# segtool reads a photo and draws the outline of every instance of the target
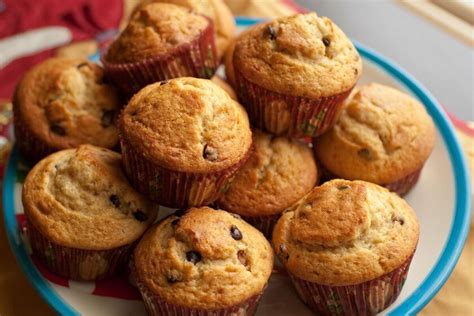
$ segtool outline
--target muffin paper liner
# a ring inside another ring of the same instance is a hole
[[[280,218],[281,214],[275,214],[277,215],[263,216],[242,216],[241,214],[241,218],[262,232],[267,239],[271,239],[272,234],[274,225],[275,225],[279,218]]]
[[[209,23],[206,29],[202,31],[200,35],[190,42],[182,44],[176,47],[169,52],[158,54],[154,57],[137,62],[127,63],[110,63],[106,61],[106,52],[101,59],[104,66],[105,72],[124,93],[128,97],[137,92],[146,85],[156,82],[179,77],[194,77],[210,79],[214,74],[218,66],[219,60],[216,51],[214,33],[214,26],[212,20],[206,17]]]
[[[133,146],[128,144],[126,140],[122,136],[121,140],[123,164],[127,175],[133,187],[151,200],[157,202],[161,205],[174,208],[183,208],[187,207],[209,205],[218,199],[228,188],[235,174],[248,159],[253,150],[253,146],[249,149],[242,159],[237,163],[228,168],[214,172],[204,173],[192,173],[175,171],[164,168],[150,161],[138,152],[134,151]]]
[[[250,119],[254,126],[277,135],[284,135],[297,138],[308,136],[315,137],[323,133],[335,124],[341,109],[343,105],[343,101],[348,97],[352,89],[327,97],[315,99],[282,94],[269,90],[251,82],[244,77],[236,67],[234,67],[237,84],[237,93],[240,101],[246,107]]]
[[[400,293],[405,282],[413,254],[400,266],[400,267],[389,273],[375,279],[355,285],[341,286],[328,286],[303,280],[289,273],[289,275],[302,301],[310,307],[313,311],[319,315],[373,315],[380,312],[388,307],[396,300]]]
[[[38,230],[27,219],[26,223],[27,233],[33,254],[52,272],[69,279],[83,281],[89,281],[107,278],[119,272],[127,263],[135,243],[108,250],[86,250],[62,246],[52,242]]]
[[[412,173],[404,177],[397,181],[389,183],[390,184],[384,184],[383,186],[390,190],[390,191],[395,192],[401,196],[403,196],[407,194],[415,185],[417,183],[421,173],[422,169],[423,168],[419,168],[419,169]]]
[[[238,304],[224,308],[216,309],[201,309],[191,308],[174,304],[166,301],[151,291],[137,276],[133,267],[132,274],[137,283],[138,288],[142,296],[146,311],[148,315],[186,316],[241,316],[254,315],[260,300],[266,287],[258,294],[247,299]]]
[[[18,110],[15,111],[16,106],[14,106],[14,124],[13,124],[15,136],[15,141],[23,157],[27,160],[32,163],[37,162],[52,153],[58,150],[57,148],[48,145],[35,135],[30,129],[27,124],[25,124]]]
[[[408,193],[417,183],[421,174],[423,166],[422,167],[402,178],[396,181],[385,184],[378,184],[384,187],[391,191],[396,193],[402,197]],[[332,173],[327,169],[319,162],[319,169],[318,171],[322,174],[321,183],[328,181],[332,179],[342,178]]]

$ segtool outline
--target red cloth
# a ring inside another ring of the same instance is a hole
[[[5,10],[0,13],[0,39],[29,30],[47,26],[65,26],[72,32],[73,41],[94,38],[104,31],[117,28],[123,13],[123,0],[3,0],[5,4]],[[9,99],[17,82],[27,69],[53,54],[53,50],[47,50],[31,56],[18,59],[12,62],[0,70],[0,99]]]

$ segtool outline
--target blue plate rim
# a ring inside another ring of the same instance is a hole
[[[461,254],[470,227],[471,205],[471,189],[468,174],[467,164],[453,126],[437,101],[427,89],[405,70],[386,57],[354,40],[355,45],[362,57],[374,63],[396,79],[417,97],[421,100],[432,117],[438,130],[442,136],[448,151],[455,179],[455,212],[449,236],[438,260],[428,275],[411,295],[392,311],[388,315],[413,315],[420,311],[433,297],[440,289],[452,272]],[[33,264],[26,251],[19,240],[20,233],[17,228],[14,205],[14,192],[16,181],[16,165],[19,156],[15,145],[11,153],[5,170],[2,197],[4,212],[6,232],[10,246],[19,265],[29,280],[43,298],[57,313],[65,315],[79,315],[77,311],[65,301],[53,290],[51,286],[40,274]],[[250,26],[263,20],[255,18],[236,17],[236,21],[239,26]]]

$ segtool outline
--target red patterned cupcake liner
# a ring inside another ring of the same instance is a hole
[[[393,271],[375,279],[355,285],[341,286],[328,286],[303,280],[289,273],[291,279],[302,301],[310,307],[313,311],[319,315],[373,315],[378,313],[385,309],[395,301],[399,295],[405,282],[409,268],[413,255],[411,255],[401,266]]]
[[[343,102],[349,95],[352,89],[343,92],[332,96],[315,99],[286,95],[275,92],[264,88],[247,80],[236,67],[235,74],[238,89],[237,92],[239,99],[246,108],[249,114],[249,117],[254,126],[277,135],[286,135],[292,137],[299,138],[307,136],[314,137],[320,135],[334,125],[343,106]]]
[[[422,167],[415,171],[416,172],[411,173],[397,181],[382,185],[391,191],[396,193],[403,197],[405,195],[413,188],[418,181],[423,167]]]
[[[145,86],[155,82],[181,77],[194,77],[210,79],[214,75],[219,63],[219,59],[216,51],[214,33],[214,26],[212,20],[206,17],[209,23],[206,29],[195,39],[189,43],[182,44],[176,47],[169,52],[160,54],[152,58],[149,58],[142,61],[130,63],[119,63],[115,64],[107,62],[105,57],[101,58],[107,76],[111,78],[115,83],[127,96],[131,96]]]
[[[378,184],[397,194],[402,197],[406,195],[417,183],[421,174],[423,166],[422,167],[402,178],[396,181],[385,184]],[[324,182],[341,177],[338,176],[332,173],[327,169],[320,163],[318,163],[319,169],[318,171],[321,173],[321,184]]]
[[[263,234],[267,239],[271,239],[272,234],[274,225],[275,225],[279,218],[280,218],[281,214],[275,214],[277,215],[263,216],[242,216],[241,214],[241,218],[256,228],[263,233]]]
[[[182,306],[168,302],[152,292],[137,276],[135,271],[132,270],[132,274],[136,280],[138,288],[140,292],[148,315],[186,316],[224,316],[249,315],[254,315],[266,286],[264,288],[260,293],[249,298],[240,303],[225,308],[205,310],[207,309],[199,309]]]
[[[34,163],[39,161],[50,154],[58,150],[57,148],[50,146],[44,142],[33,133],[27,123],[26,125],[20,113],[18,110],[18,106],[13,106],[14,118],[14,125],[13,123],[15,137],[15,141],[23,157],[30,162]]]
[[[27,219],[26,224],[26,231],[30,244],[33,253],[49,270],[58,275],[72,280],[89,281],[103,279],[118,273],[127,263],[129,259],[135,243],[108,250],[86,250],[62,246],[52,242],[40,232]]]
[[[215,201],[227,190],[235,174],[248,159],[253,149],[253,145],[248,151],[242,159],[237,163],[230,167],[220,171],[205,173],[194,173],[174,171],[162,167],[157,164],[150,161],[147,158],[133,150],[133,146],[128,145],[123,137],[121,143],[123,164],[127,175],[133,187],[153,201],[157,202],[161,205],[173,208],[182,208],[194,206],[200,206],[212,204]]]

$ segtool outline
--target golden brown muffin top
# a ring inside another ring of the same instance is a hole
[[[225,194],[218,202],[219,206],[228,211],[245,216],[267,216],[279,214],[299,200],[315,186],[317,178],[317,171],[311,148],[302,143],[282,137],[278,137],[255,130],[253,134],[254,152],[242,169],[238,173]]]
[[[135,12],[144,6],[153,3],[169,3],[185,7],[210,18],[214,23],[216,38],[216,45],[218,56],[222,56],[226,49],[236,30],[235,20],[230,10],[224,2],[223,0],[144,0],[136,7]]]
[[[397,195],[380,186],[362,181],[351,181],[336,179],[315,188],[305,197],[284,213],[277,223],[273,232],[273,242],[275,250],[286,268],[291,273],[304,280],[332,286],[353,285],[374,279],[392,271],[401,266],[414,252],[419,238],[419,227],[415,213],[407,203]]]
[[[126,245],[136,241],[155,220],[158,208],[140,195],[131,187],[121,169],[121,158],[119,154],[110,150],[89,145],[82,145],[77,148],[60,151],[49,156],[40,161],[29,173],[24,184],[22,194],[22,201],[28,220],[44,235],[55,243],[64,246],[89,250],[106,250]]]
[[[315,141],[315,151],[323,166],[339,177],[347,179],[359,179],[381,184],[386,184],[402,178],[418,170],[428,158],[433,149],[435,141],[435,128],[432,120],[422,105],[411,97],[395,89],[379,84],[373,83],[361,87],[349,98],[335,126]]]
[[[117,39],[112,43],[105,56],[105,60],[110,63],[128,63],[135,62],[169,53],[173,49],[182,44],[189,43],[195,39],[208,27],[210,22],[205,17],[186,8],[172,4],[162,3],[152,3],[141,7],[133,15],[127,26]]]
[[[328,17],[318,17],[316,13],[308,13],[279,18],[267,23],[260,24],[255,26],[237,40],[233,59],[235,68],[248,80],[272,91],[289,95],[316,98],[329,96],[347,91],[353,87],[361,73],[362,65],[359,55],[351,42],[346,36]]]
[[[234,165],[247,156],[252,144],[252,137],[247,114],[241,105],[235,101],[223,90],[209,80],[183,77],[148,85],[134,96],[124,110],[119,120],[119,125],[121,137],[146,159],[170,170],[185,172],[208,172],[221,171]]]
[[[230,307],[258,294],[265,288],[273,268],[273,252],[269,243],[259,231],[235,215],[219,210],[215,210],[208,207],[192,208],[180,216],[172,215],[150,228],[134,251],[134,263],[136,271],[136,277],[154,293],[166,301],[177,305],[206,310]]]
[[[34,67],[26,73],[18,85],[14,97],[14,111],[28,127],[36,137],[58,150],[68,148],[76,147],[81,144],[88,143],[103,147],[112,148],[118,143],[118,133],[115,123],[115,117],[121,106],[115,91],[111,85],[104,83],[104,76],[103,69],[95,63],[81,59],[71,58],[50,58]]]

